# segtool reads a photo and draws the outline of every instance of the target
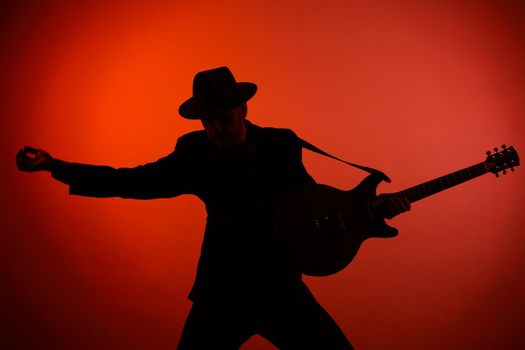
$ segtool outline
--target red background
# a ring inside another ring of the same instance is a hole
[[[197,71],[228,64],[239,81],[256,81],[260,90],[249,105],[249,120],[264,126],[288,127],[320,147],[349,160],[381,168],[394,180],[379,189],[391,193],[484,160],[484,150],[507,143],[524,152],[525,70],[525,8],[516,1],[258,1],[133,1],[19,1],[1,9],[2,158],[1,235],[1,349],[174,349],[190,304],[186,297],[193,280],[205,219],[204,206],[194,197],[148,201],[70,197],[65,186],[51,179],[48,173],[26,174],[15,170],[14,153],[25,144],[46,149],[56,157],[73,161],[131,167],[169,154],[181,133],[200,128],[200,123],[181,119],[177,114],[178,105],[190,96],[192,77]],[[391,221],[402,232],[396,239],[367,241],[351,266],[333,277],[306,280],[322,304],[326,307],[358,349],[524,349],[525,244],[523,206],[525,195],[523,168],[499,180],[487,175],[413,205],[413,211]],[[305,164],[317,181],[346,189],[355,186],[365,174],[305,151]],[[243,349],[271,349],[271,345],[256,336]]]

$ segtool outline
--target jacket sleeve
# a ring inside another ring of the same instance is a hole
[[[179,141],[174,152],[153,162],[132,168],[115,168],[108,166],[93,165],[76,163],[67,163],[61,164],[51,171],[52,177],[68,185],[70,194],[93,197],[116,197],[136,199],[148,199],[173,197],[183,194],[193,193],[192,174],[192,165],[186,161],[187,157],[180,150]]]

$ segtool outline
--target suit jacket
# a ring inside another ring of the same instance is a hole
[[[132,168],[118,168],[72,163],[53,170],[53,177],[69,185],[70,194],[95,197],[114,197],[146,199],[174,197],[183,194],[194,194],[205,203],[207,214],[206,227],[194,285],[190,294],[192,300],[217,297],[256,298],[304,289],[300,273],[289,269],[280,251],[274,227],[274,215],[281,198],[294,189],[315,183],[302,164],[302,150],[300,142],[294,132],[288,129],[262,128],[247,121],[247,134],[246,143],[232,151],[221,152],[212,145],[204,130],[191,132],[180,137],[172,153],[151,163]]]

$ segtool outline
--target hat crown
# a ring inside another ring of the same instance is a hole
[[[226,66],[217,68],[200,72],[195,75],[193,83],[193,96],[198,99],[206,100],[215,96],[219,96],[224,94],[228,91],[230,91],[236,87],[236,81],[230,70]]]
[[[193,89],[193,95],[197,104],[199,104],[199,107],[204,110],[214,107],[223,107],[233,104],[237,97],[237,83],[231,71],[226,66],[217,68],[197,73],[194,78]]]
[[[237,82],[229,68],[225,66],[199,72],[194,76],[193,83],[193,96],[182,104],[179,108],[179,114],[183,117],[189,119],[199,119],[205,114],[210,112],[229,109],[239,106],[249,100],[255,93],[257,89],[256,84],[245,82]]]

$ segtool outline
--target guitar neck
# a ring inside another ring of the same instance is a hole
[[[403,197],[409,200],[411,203],[427,197],[470,180],[487,173],[487,170],[484,162],[465,168],[447,175],[437,178],[395,193],[389,195],[393,197]]]

